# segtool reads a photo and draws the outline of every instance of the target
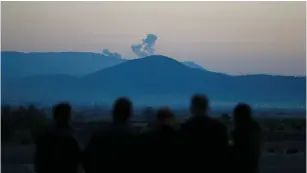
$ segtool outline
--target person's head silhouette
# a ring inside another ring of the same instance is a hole
[[[175,122],[174,119],[175,117],[173,113],[170,109],[165,107],[166,108],[162,108],[157,111],[156,122],[157,125],[160,126],[173,126]]]
[[[120,124],[128,122],[128,121],[131,117],[132,113],[132,104],[130,100],[127,98],[123,97],[116,100],[113,106],[113,122],[117,124],[119,123]]]
[[[60,104],[56,104],[53,108],[53,117],[56,127],[65,128],[69,127],[69,125],[71,117],[71,107],[69,103],[58,103]]]
[[[251,107],[248,104],[244,103],[239,103],[234,109],[233,113],[234,123],[235,125],[239,125],[247,123],[251,121],[252,119],[252,111]]]
[[[209,111],[209,102],[206,96],[198,94],[197,94],[193,96],[192,95],[190,106],[190,110],[192,115],[195,116],[200,116],[207,115]]]

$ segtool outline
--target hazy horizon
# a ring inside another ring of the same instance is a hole
[[[306,76],[306,52],[305,47],[306,35],[305,2],[1,2],[2,24],[2,36],[1,51],[36,52],[91,52],[100,53],[105,49],[119,53],[123,58],[132,59],[137,57],[131,49],[132,45],[139,44],[147,34],[154,34],[158,37],[154,45],[156,53],[174,58],[179,61],[192,61],[209,70],[230,74],[264,74]]]

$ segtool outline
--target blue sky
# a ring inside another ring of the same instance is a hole
[[[100,52],[106,47],[112,52],[117,52],[125,58],[132,59],[137,57],[131,49],[132,45],[140,43],[147,34],[152,33],[158,37],[155,44],[156,53],[172,57],[181,61],[194,61],[209,70],[222,72],[230,74],[252,74],[257,73],[305,76],[306,36],[305,2],[262,2],[257,2],[2,2],[2,21],[1,26],[2,42],[1,46],[2,50],[9,50],[29,52],[60,52],[67,51]]]

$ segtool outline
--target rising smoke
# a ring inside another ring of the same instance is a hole
[[[147,37],[142,40],[142,43],[133,45],[131,47],[133,52],[139,57],[143,57],[155,54],[155,51],[154,46],[157,39],[157,36],[153,34],[148,34]]]
[[[109,49],[104,49],[102,53],[106,56],[114,57],[117,58],[121,58],[121,55],[119,53],[115,52],[113,53],[108,50]]]

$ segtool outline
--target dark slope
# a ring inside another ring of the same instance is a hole
[[[189,61],[185,61],[181,63],[183,63],[183,64],[191,68],[202,69],[203,69],[203,67],[193,62]]]
[[[8,79],[20,77],[25,77],[35,75],[42,75],[40,74],[49,75],[62,74],[69,75],[80,76],[94,72],[98,70],[116,65],[125,61],[121,58],[106,56],[102,54],[85,52],[35,52],[31,53],[15,52],[8,52],[4,51],[6,52],[1,52],[1,66],[2,78]]]
[[[69,75],[40,75],[38,76],[27,77],[17,80],[7,81],[4,83],[2,83],[2,101],[9,102],[37,102],[41,101],[48,102],[53,102],[70,100],[74,99],[75,95],[77,95],[79,90],[77,86],[79,85],[80,79]]]
[[[294,102],[292,101],[304,102],[305,94],[305,83],[306,79],[302,77],[290,77],[263,75],[231,76],[219,73],[211,72],[206,70],[194,69],[188,68],[175,60],[164,56],[151,56],[145,58],[131,61],[106,69],[96,72],[85,77],[84,80],[96,91],[102,90],[121,95],[162,94],[173,95],[190,95],[198,92],[207,94],[210,98],[223,101],[247,101],[256,102],[260,101],[267,102]]]
[[[103,69],[83,77],[77,78],[66,76],[57,77],[53,76],[44,76],[28,78],[12,83],[7,87],[2,88],[6,97],[5,98],[26,99],[39,99],[64,100],[88,102],[94,102],[98,101],[111,102],[118,96],[128,96],[141,103],[167,103],[171,105],[174,103],[186,103],[191,94],[196,93],[206,93],[212,101],[229,102],[247,101],[253,103],[290,103],[305,104],[306,87],[306,77],[290,77],[263,75],[231,76],[223,74],[195,68],[190,68],[175,60],[164,56],[156,55],[139,59],[127,61],[118,65]]]
[[[119,65],[93,73],[83,78],[86,83],[90,83],[94,87],[104,88],[113,90],[115,92],[123,92],[123,94],[171,94],[175,93],[186,94],[190,94],[193,92],[202,91],[203,89],[209,81],[221,81],[229,79],[229,76],[211,72],[204,72],[199,69],[193,69],[188,67],[173,59],[164,56],[156,55],[123,63]]]
[[[2,51],[1,54],[1,64],[2,80],[9,80],[24,77],[36,75],[56,75],[61,74],[65,75],[82,76],[87,75],[96,71],[116,65],[128,61],[128,60],[113,56],[106,56],[102,54],[97,53],[85,52],[29,52],[31,53],[18,52]],[[190,67],[195,68],[197,64],[190,62],[184,62],[182,63]]]

